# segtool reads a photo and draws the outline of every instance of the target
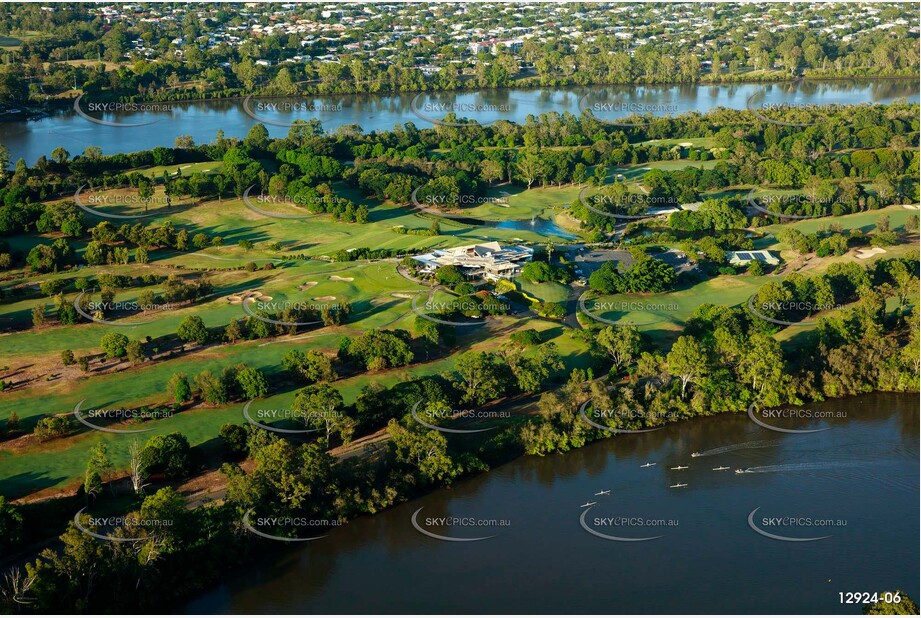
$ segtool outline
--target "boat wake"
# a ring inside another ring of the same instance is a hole
[[[775,465],[751,467],[745,469],[745,473],[764,473],[793,472],[819,470],[838,468],[846,468],[861,465],[857,462],[803,462],[801,463],[795,463]]]
[[[715,455],[719,455],[739,450],[750,449],[767,448],[781,444],[781,440],[762,440],[758,441],[753,441],[720,447],[700,452],[694,454],[695,457],[703,457]]]

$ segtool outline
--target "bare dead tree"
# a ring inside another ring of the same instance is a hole
[[[129,447],[129,463],[130,477],[133,489],[136,494],[139,494],[148,483],[143,482],[146,480],[146,465],[143,460],[141,446],[136,438]]]

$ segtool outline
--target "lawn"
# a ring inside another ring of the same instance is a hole
[[[572,289],[568,286],[555,282],[533,283],[519,278],[514,281],[519,285],[519,290],[531,297],[537,298],[539,300],[550,302],[564,302],[569,296]]]

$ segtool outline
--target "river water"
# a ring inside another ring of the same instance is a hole
[[[229,137],[243,137],[261,118],[272,137],[285,137],[293,120],[317,118],[328,132],[345,125],[358,125],[366,132],[392,129],[396,125],[412,122],[418,127],[432,127],[432,122],[423,118],[443,118],[447,111],[456,110],[457,115],[486,124],[502,119],[524,122],[528,116],[552,111],[579,114],[581,109],[592,108],[597,118],[607,121],[644,111],[661,115],[692,111],[705,112],[719,106],[738,109],[776,105],[799,106],[838,104],[886,103],[902,98],[915,103],[919,100],[919,81],[911,79],[806,81],[777,84],[694,85],[643,87],[630,86],[546,89],[500,89],[469,93],[408,94],[391,96],[348,95],[294,99],[257,99],[165,104],[170,109],[124,112],[93,112],[93,101],[81,101],[80,109],[93,118],[116,124],[137,124],[142,126],[108,126],[86,120],[69,107],[41,120],[0,122],[0,142],[10,150],[12,162],[21,157],[31,166],[40,155],[48,156],[59,145],[75,156],[89,146],[100,146],[105,154],[143,150],[159,146],[172,146],[176,137],[189,134],[197,143],[210,142],[220,129]]]
[[[860,613],[860,606],[839,604],[839,592],[902,589],[917,600],[919,564],[919,404],[917,395],[875,394],[814,404],[809,409],[835,413],[838,419],[803,421],[770,421],[777,426],[828,430],[809,434],[789,434],[763,429],[743,414],[696,419],[644,434],[621,435],[563,455],[521,458],[491,471],[374,516],[354,520],[323,539],[305,543],[277,557],[237,573],[181,608],[188,613],[781,613]],[[458,538],[493,537],[473,543],[433,539],[413,527],[412,517],[418,511],[417,523],[427,532]],[[614,541],[591,534],[579,522],[586,509],[585,525],[594,532],[622,538],[657,538],[647,541]],[[448,516],[477,519],[446,526],[428,519]],[[775,540],[753,530],[749,516],[761,532],[793,539],[821,538],[814,541]],[[632,518],[615,526],[603,520],[617,517]]]

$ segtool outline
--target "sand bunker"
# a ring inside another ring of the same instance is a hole
[[[313,301],[314,300],[319,301],[329,301],[336,300],[336,296],[324,296],[320,297],[314,297]]]
[[[318,284],[318,282],[314,281],[309,281],[297,287],[299,288],[297,289],[302,291],[310,288]]]
[[[392,293],[391,296],[398,298],[404,298],[406,299],[413,298],[415,295],[411,293]]]
[[[871,249],[858,249],[855,256],[859,259],[867,259],[873,256],[878,254],[885,253],[886,250],[878,247]]]
[[[354,281],[354,278],[350,277],[341,277],[337,275],[333,275],[328,278],[332,281],[339,281],[350,282]]]
[[[225,299],[231,304],[240,304],[247,300],[251,300],[268,301],[272,300],[272,297],[263,295],[259,290],[250,290],[228,296]]]
[[[682,142],[678,144],[678,145],[685,148],[691,147],[693,144],[692,142]]]

